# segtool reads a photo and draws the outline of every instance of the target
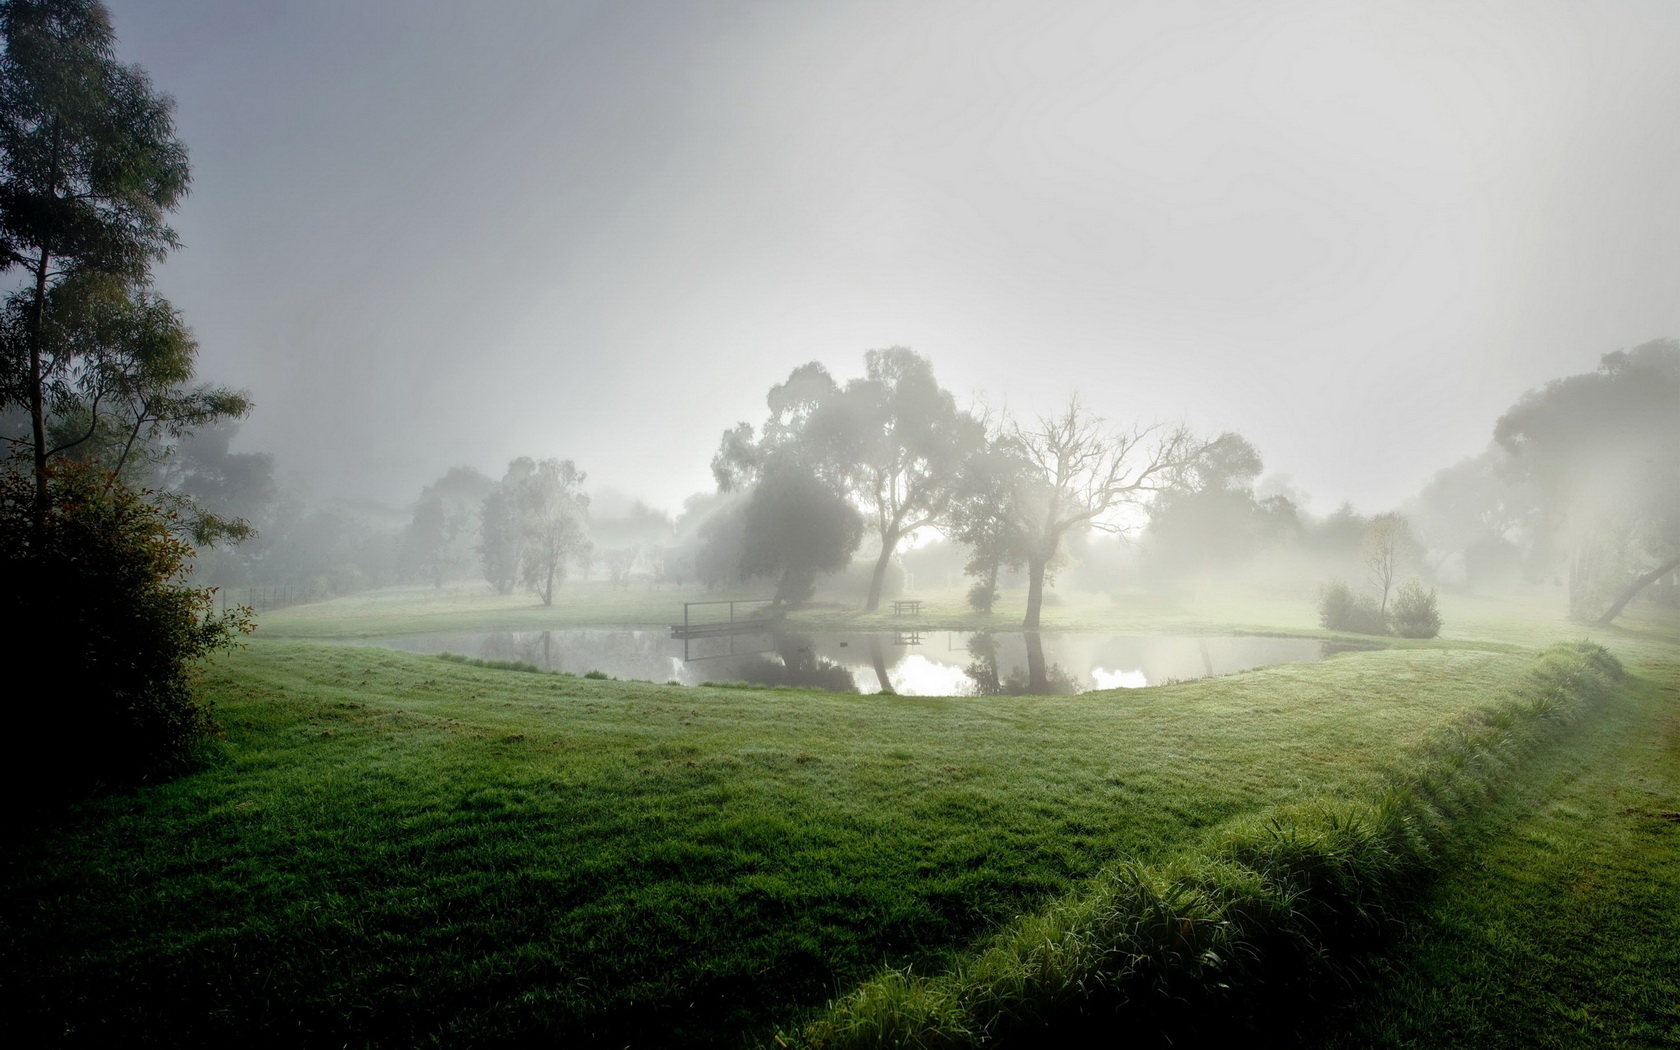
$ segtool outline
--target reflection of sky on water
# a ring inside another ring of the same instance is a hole
[[[1101,690],[1125,688],[1142,688],[1149,684],[1146,674],[1141,669],[1109,671],[1101,667],[1092,667],[1091,674],[1096,689]]]
[[[1034,646],[1022,632],[918,632],[913,637],[906,632],[758,633],[682,641],[658,630],[572,629],[543,632],[459,632],[370,640],[366,643],[424,653],[448,651],[488,660],[518,660],[574,674],[597,670],[621,679],[696,685],[706,681],[745,681],[763,684],[877,692],[884,674],[893,691],[904,695],[961,696],[1127,689],[1232,672],[1286,662],[1318,660],[1330,655],[1331,647],[1312,639],[1241,636],[1213,637],[1131,636],[1088,633],[1040,634]]]
[[[972,694],[975,683],[962,666],[938,662],[918,653],[911,653],[889,670],[889,678],[895,691],[905,695],[932,696],[956,696]]]

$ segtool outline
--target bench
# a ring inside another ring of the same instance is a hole
[[[908,612],[911,616],[919,615],[922,601],[918,599],[893,600],[894,615],[899,616]]]

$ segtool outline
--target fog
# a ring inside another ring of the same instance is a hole
[[[1680,104],[1680,9],[1669,3],[1086,4],[962,3],[326,3],[115,2],[120,53],[176,98],[179,132],[191,151],[194,190],[174,219],[185,246],[156,271],[158,284],[197,332],[200,376],[251,391],[256,403],[233,448],[274,456],[278,474],[316,498],[374,501],[405,519],[422,489],[458,466],[498,479],[517,456],[571,460],[591,479],[676,520],[687,497],[713,489],[708,463],[723,428],[763,419],[765,391],[806,360],[853,377],[866,349],[907,345],[926,357],[957,400],[1031,416],[1054,411],[1071,392],[1115,423],[1170,421],[1204,434],[1239,433],[1296,488],[1321,519],[1346,501],[1367,516],[1401,505],[1442,469],[1487,447],[1493,423],[1525,391],[1594,367],[1602,354],[1680,331],[1680,143],[1672,119]]]

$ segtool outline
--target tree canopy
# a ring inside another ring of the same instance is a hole
[[[1610,623],[1640,590],[1680,567],[1680,362],[1680,341],[1665,339],[1604,355],[1596,371],[1560,379],[1527,394],[1496,423],[1494,437],[1539,491],[1550,526],[1568,551],[1571,614]]]

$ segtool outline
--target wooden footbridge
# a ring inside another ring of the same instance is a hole
[[[755,599],[718,600],[683,603],[683,623],[671,625],[671,638],[686,639],[729,635],[766,631],[781,623],[781,611],[775,607],[773,598]],[[728,608],[725,616],[708,615],[714,612],[723,612],[722,605]]]

